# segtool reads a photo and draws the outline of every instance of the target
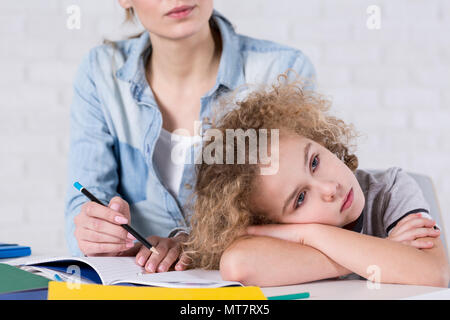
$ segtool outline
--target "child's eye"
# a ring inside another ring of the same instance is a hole
[[[311,166],[313,170],[314,171],[317,167],[318,166],[320,161],[319,160],[318,155],[316,155],[316,157],[315,155],[311,164]]]
[[[295,209],[302,205],[303,201],[305,200],[306,192],[307,191],[302,191],[304,192],[300,193],[295,203]],[[313,172],[315,171],[318,166],[320,161],[318,155],[314,156],[313,160],[311,163],[311,167]]]
[[[305,198],[306,193],[304,190],[298,197],[295,204],[295,209],[299,207],[303,202]]]

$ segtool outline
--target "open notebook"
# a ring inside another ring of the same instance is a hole
[[[113,285],[117,284],[140,285],[177,288],[208,288],[232,286],[242,286],[240,282],[224,281],[221,277],[219,271],[215,270],[205,270],[197,269],[182,271],[172,271],[161,273],[145,273],[143,268],[139,266],[135,263],[135,257],[87,257],[35,256],[11,260],[8,264],[16,266],[29,271],[39,271],[49,274],[53,273],[58,275],[63,280],[75,282],[79,278],[74,278],[74,271],[79,270],[82,283],[94,283],[108,285]]]

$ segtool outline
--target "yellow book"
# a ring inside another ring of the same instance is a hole
[[[79,284],[76,286],[63,282],[49,281],[48,300],[268,300],[259,287],[232,287],[210,288],[174,288],[152,287],[140,287],[109,285],[85,284]]]

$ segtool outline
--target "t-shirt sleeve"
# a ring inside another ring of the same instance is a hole
[[[430,211],[428,202],[426,200],[420,187],[414,179],[403,170],[397,167],[389,169],[386,175],[387,183],[387,189],[384,199],[385,207],[383,219],[384,228],[388,236],[398,222],[408,215],[411,214],[420,212],[425,217],[432,219],[429,213]]]

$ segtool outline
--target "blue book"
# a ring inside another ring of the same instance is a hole
[[[11,258],[27,256],[31,255],[31,248],[27,246],[20,246],[16,244],[12,244],[0,243],[0,259],[5,258]]]
[[[29,290],[23,291],[6,293],[0,294],[0,300],[47,300],[48,291],[47,287],[43,289]]]

